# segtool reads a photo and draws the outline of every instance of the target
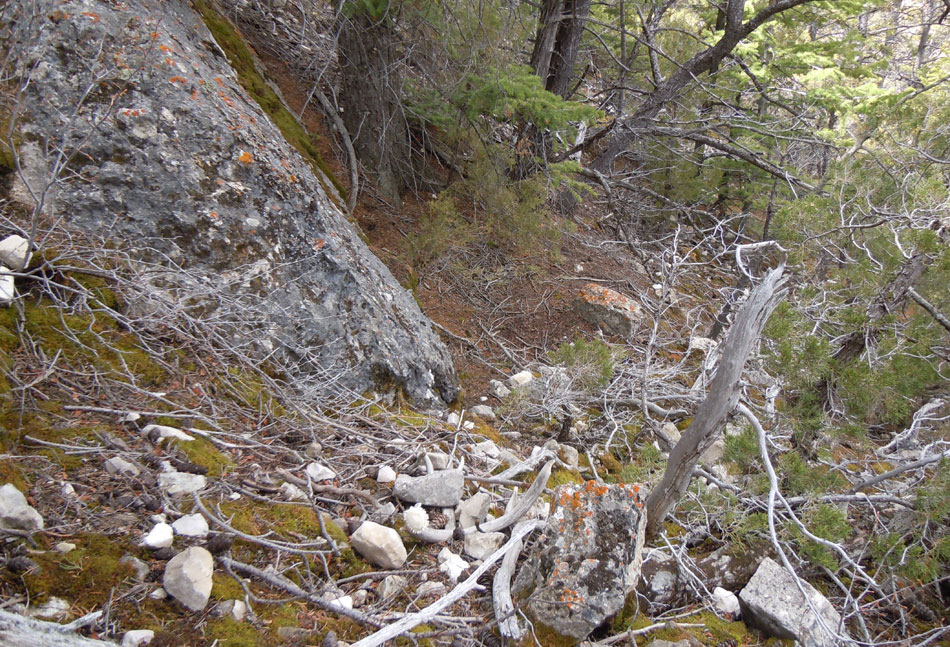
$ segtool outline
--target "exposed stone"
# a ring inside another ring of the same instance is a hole
[[[59,621],[68,618],[70,614],[71,604],[67,600],[57,597],[51,597],[39,607],[31,607],[28,614],[33,617],[42,619]]]
[[[295,626],[282,626],[277,629],[278,638],[285,642],[298,643],[302,644],[312,636],[313,632],[303,627]]]
[[[372,563],[384,568],[398,569],[407,561],[407,551],[398,533],[394,529],[369,521],[365,521],[350,538],[351,546],[365,558]]]
[[[500,455],[501,451],[495,443],[489,439],[471,445],[469,449],[477,456],[493,460],[497,459]]]
[[[26,84],[22,104],[30,110],[19,125],[24,142],[56,142],[66,134],[84,143],[80,170],[62,175],[46,205],[50,213],[64,214],[64,228],[114,237],[131,258],[153,261],[151,285],[141,285],[140,298],[130,305],[137,313],[165,315],[166,306],[184,302],[196,317],[208,317],[235,346],[304,376],[360,394],[381,387],[403,391],[419,405],[434,406],[455,400],[458,388],[450,353],[408,291],[372,253],[337,204],[339,199],[329,182],[282,135],[275,123],[243,88],[225,56],[209,51],[214,39],[190,3],[141,0],[119,3],[67,0],[56,7],[67,18],[50,22],[18,55],[23,70],[41,70]],[[89,62],[122,60],[114,84],[93,97],[83,92],[98,86],[101,70]],[[27,178],[42,177],[43,153],[22,160]],[[169,65],[154,65],[159,50],[176,52]],[[68,120],[80,104],[91,118],[83,123]],[[150,23],[154,16],[162,16],[161,30]],[[107,114],[109,127],[93,127]]]
[[[715,351],[718,346],[718,342],[708,338],[698,336],[690,337],[689,346],[690,349],[695,349],[707,354],[713,351]]]
[[[162,600],[167,599],[168,595],[167,591],[163,587],[159,587],[149,593],[147,597],[153,600]]]
[[[142,433],[147,436],[157,435],[159,441],[171,438],[172,439],[184,441],[194,441],[193,437],[177,428],[163,425],[151,424],[146,426],[142,429]]]
[[[497,550],[505,543],[506,537],[504,533],[498,532],[489,532],[487,533],[476,531],[465,536],[464,545],[465,553],[475,559],[485,559]]]
[[[130,554],[124,554],[118,561],[118,565],[127,565],[133,572],[135,580],[140,583],[145,581],[151,570],[147,563],[136,557]]]
[[[321,444],[316,441],[312,441],[307,447],[304,452],[306,457],[313,459],[317,459],[322,457],[323,448]]]
[[[639,577],[645,525],[644,503],[639,486],[630,484],[604,485],[589,480],[585,485],[566,485],[556,488],[552,497],[555,507],[547,521],[542,535],[519,572],[512,592],[528,599],[521,608],[534,622],[564,640],[576,643],[582,641],[595,629],[621,610],[628,595],[633,592]]]
[[[493,379],[489,381],[489,394],[501,400],[507,398],[511,393],[510,389],[501,382]]]
[[[352,599],[354,608],[359,608],[365,605],[366,601],[368,597],[368,591],[362,588],[358,589],[351,594]]]
[[[281,494],[288,500],[295,501],[293,500],[305,501],[309,499],[308,494],[298,486],[289,482],[285,482],[280,485]]]
[[[580,291],[574,303],[579,316],[590,323],[599,327],[606,333],[626,338],[631,336],[636,330],[643,316],[641,307],[636,301],[616,291],[594,283],[589,283]]]
[[[204,609],[208,602],[212,587],[213,559],[212,554],[202,547],[193,546],[174,556],[166,566],[163,581],[163,586],[166,592],[192,611],[200,611]]]
[[[203,515],[199,513],[183,516],[171,524],[175,534],[188,537],[205,538],[209,533],[209,526],[207,521]]]
[[[396,575],[391,575],[384,578],[377,588],[377,593],[381,600],[393,597],[404,591],[407,585],[407,580],[404,576]]]
[[[528,370],[524,370],[512,375],[508,379],[508,384],[512,389],[526,385],[534,380],[534,376],[532,372]]]
[[[838,640],[834,634],[848,635],[842,625],[840,616],[827,599],[804,580],[797,583],[794,577],[783,567],[767,556],[762,561],[752,578],[739,594],[743,616],[747,622],[776,637],[795,640],[803,647],[839,647],[843,644],[851,644],[848,640]],[[802,595],[799,583],[807,596]]]
[[[315,481],[322,481],[332,479],[336,477],[335,471],[324,465],[316,462],[314,462],[307,465],[305,471],[308,477]]]
[[[417,588],[416,592],[418,596],[423,598],[430,597],[440,596],[444,594],[447,588],[444,583],[435,581],[428,581],[423,583]]]
[[[669,438],[674,447],[681,439],[681,433],[675,423],[668,422],[663,424],[662,429],[663,433]]]
[[[442,470],[447,469],[451,461],[451,457],[444,452],[438,451],[427,451],[418,457],[415,463],[410,471],[420,474],[426,473],[428,468],[426,461],[428,458],[428,464],[431,464],[433,470]]]
[[[0,242],[0,264],[6,267],[19,271],[28,266],[32,254],[29,248],[29,241],[18,235],[9,235]]]
[[[490,406],[484,405],[477,405],[470,408],[471,414],[479,417],[485,420],[495,420],[496,418],[494,411]]]
[[[740,612],[740,604],[737,596],[732,592],[720,587],[715,587],[712,593],[714,604],[717,610],[728,619],[738,619]]]
[[[661,549],[653,548],[646,552],[641,567],[641,576],[637,591],[648,601],[651,613],[662,612],[675,605],[680,599],[682,588],[679,576],[679,567],[675,559],[665,551]]]
[[[452,411],[447,414],[446,418],[446,422],[449,426],[454,427],[458,427],[461,421],[461,416],[456,412]]]
[[[421,503],[425,505],[443,507],[453,507],[459,504],[464,484],[464,475],[460,469],[434,471],[433,473],[415,477],[405,474],[400,474],[396,479],[393,492],[398,499],[413,503]]]
[[[207,483],[206,477],[202,475],[173,471],[159,474],[158,479],[159,487],[163,489],[168,495],[189,494],[197,492],[204,488]]]
[[[13,301],[16,295],[15,282],[15,277],[11,274],[9,269],[4,266],[0,266],[0,303],[9,303]]]
[[[58,542],[54,547],[55,551],[61,554],[66,554],[76,549],[76,544],[68,542]]]
[[[104,464],[105,470],[110,474],[118,474],[126,476],[135,477],[140,474],[140,469],[132,463],[118,456],[106,460]]]
[[[388,465],[383,465],[378,468],[377,472],[376,481],[381,484],[391,483],[395,481],[397,475],[394,469]]]
[[[482,491],[477,493],[459,505],[459,523],[462,528],[468,528],[485,521],[487,514],[491,504],[491,495],[486,492]]]
[[[155,549],[166,548],[172,546],[174,538],[174,532],[172,526],[162,522],[155,525],[143,540],[143,545],[148,548]]]
[[[438,555],[439,567],[440,571],[446,574],[453,582],[457,581],[459,577],[470,565],[458,555],[454,553],[447,547],[443,547]]]
[[[24,495],[11,482],[0,487],[0,529],[32,532],[44,529],[44,521],[39,512],[29,505]]]
[[[143,629],[138,630],[131,630],[124,633],[120,647],[141,647],[150,643],[154,638],[155,634],[153,630]]]
[[[370,520],[374,521],[381,524],[384,524],[393,518],[396,512],[396,506],[391,502],[386,502],[375,509],[369,516]]]
[[[571,468],[576,469],[579,463],[579,453],[577,449],[569,445],[564,444],[560,444],[558,448],[560,459]]]

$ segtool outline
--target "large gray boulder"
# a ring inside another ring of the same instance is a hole
[[[456,399],[458,382],[448,352],[413,299],[367,247],[342,212],[327,180],[307,163],[239,83],[225,55],[188,1],[178,0],[132,0],[119,4],[102,0],[40,0],[35,11],[37,16],[56,15],[57,19],[34,20],[33,38],[13,46],[22,59],[18,69],[31,75],[22,103],[27,112],[19,127],[25,178],[39,191],[54,157],[42,151],[62,145],[75,156],[46,203],[46,212],[64,218],[64,226],[106,238],[136,259],[155,263],[141,280],[140,311],[164,317],[187,306],[192,317],[217,325],[220,342],[281,364],[299,388],[317,398],[333,387],[357,392],[404,390],[418,405],[436,405]],[[25,20],[31,12],[11,11],[10,19]],[[21,185],[15,195],[30,197]]]
[[[848,638],[846,629],[842,626],[840,616],[828,600],[808,583],[794,578],[786,569],[767,556],[762,561],[752,578],[738,595],[744,620],[749,623],[776,637],[795,640],[802,647],[840,647],[852,644]]]
[[[634,592],[639,576],[645,526],[644,502],[639,486],[628,484],[604,485],[590,481],[583,485],[565,485],[556,489],[552,497],[555,506],[546,523],[543,534],[518,574],[512,591],[523,601],[521,608],[541,632],[554,634],[553,642],[578,643],[622,609],[628,595]]]

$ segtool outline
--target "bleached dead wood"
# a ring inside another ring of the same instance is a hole
[[[115,647],[117,643],[110,641],[93,640],[73,633],[78,626],[74,623],[62,625],[19,615],[0,609],[0,645],[6,645],[22,647]]]
[[[502,530],[518,522],[531,508],[543,492],[551,473],[555,460],[550,460],[545,464],[532,484],[520,499],[517,504],[506,511],[504,515],[496,519],[480,524],[477,528],[483,532],[494,532]]]
[[[523,540],[512,541],[510,550],[506,553],[494,577],[492,591],[494,612],[497,620],[501,636],[507,640],[519,641],[524,637],[525,631],[519,624],[511,594],[511,582],[518,559],[523,546]],[[522,522],[516,526],[513,532],[513,536],[518,536],[523,525],[531,522]]]
[[[526,522],[514,532],[508,542],[484,561],[465,581],[460,583],[447,595],[420,611],[406,616],[363,639],[353,644],[352,647],[379,647],[388,641],[404,634],[420,624],[426,623],[463,597],[478,586],[478,579],[500,559],[520,545],[523,538],[542,524],[541,520],[532,520]]]

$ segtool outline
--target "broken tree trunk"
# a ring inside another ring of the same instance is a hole
[[[712,380],[706,397],[695,413],[692,424],[683,432],[681,439],[671,451],[662,481],[651,493],[647,501],[647,536],[654,536],[661,528],[668,513],[687,490],[694,468],[702,455],[716,440],[725,421],[735,408],[738,401],[738,384],[744,365],[770,314],[787,293],[783,276],[784,265],[769,272],[760,285],[755,288],[737,314],[722,347],[720,364]]]
[[[76,627],[76,623],[65,625],[43,621],[0,610],[0,645],[7,645],[21,647],[117,647],[116,642],[95,640],[81,636],[72,632]]]

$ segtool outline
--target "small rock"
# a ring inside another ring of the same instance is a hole
[[[368,591],[365,589],[359,589],[351,594],[351,596],[353,603],[353,607],[356,608],[362,607],[365,603],[368,596]]]
[[[416,592],[418,596],[425,598],[426,597],[433,597],[442,595],[446,590],[447,587],[442,582],[432,581],[422,583],[418,588]]]
[[[353,609],[353,600],[351,596],[347,595],[340,595],[338,593],[333,595],[327,596],[324,599],[333,607],[339,609]]]
[[[475,405],[477,406],[471,407],[470,412],[474,415],[486,420],[495,420],[496,418],[495,414],[493,410],[490,406],[484,405]]]
[[[685,639],[680,641],[674,642],[669,641],[661,639],[656,639],[647,645],[647,647],[693,647],[693,643]]]
[[[18,271],[28,265],[32,255],[28,240],[18,235],[9,235],[0,242],[0,261],[4,266],[17,269]]]
[[[202,547],[192,546],[171,559],[166,566],[163,581],[163,586],[168,593],[192,611],[200,611],[204,609],[209,599],[212,586],[213,560],[211,553]]]
[[[510,395],[511,390],[498,380],[490,380],[489,385],[489,393],[500,400],[502,400]]]
[[[383,568],[398,568],[405,564],[407,557],[407,552],[399,535],[394,529],[366,520],[350,538],[352,547],[365,558],[369,561]]]
[[[464,542],[464,550],[466,554],[476,559],[485,559],[501,547],[506,542],[506,537],[504,533],[498,532],[491,532],[485,533],[477,531],[466,535]]]
[[[459,505],[459,513],[460,525],[463,529],[471,527],[483,522],[486,519],[491,502],[491,495],[486,492],[479,492]]]
[[[127,565],[133,572],[136,582],[144,582],[151,569],[144,561],[130,554],[124,554],[118,561],[118,565]]]
[[[189,515],[185,515],[172,523],[172,527],[177,535],[189,537],[205,538],[209,532],[209,526],[207,521],[203,515],[199,513]]]
[[[204,488],[207,484],[206,476],[190,473],[173,471],[165,473],[159,474],[158,479],[158,483],[160,488],[170,495],[185,494],[189,494],[197,492]]]
[[[642,309],[638,303],[629,297],[612,289],[593,283],[589,283],[579,292],[575,301],[575,308],[580,317],[596,326],[600,327],[604,332],[624,337],[628,337],[634,333],[643,317]]]
[[[28,612],[30,616],[42,619],[51,620],[65,620],[70,614],[71,603],[59,597],[50,597],[44,604],[37,608],[33,608]]]
[[[105,461],[104,466],[106,471],[110,474],[117,474],[126,476],[135,477],[139,475],[140,471],[138,467],[132,463],[120,457],[114,457]]]
[[[0,303],[10,303],[14,300],[16,295],[15,284],[15,277],[11,274],[9,269],[4,266],[0,266]]]
[[[718,462],[723,456],[725,449],[725,443],[724,439],[721,435],[715,441],[702,455],[700,458],[700,462],[705,466],[711,466]]]
[[[458,427],[461,421],[461,418],[459,414],[455,412],[449,412],[446,418],[446,423],[450,426],[454,427]]]
[[[194,438],[181,430],[177,428],[161,425],[151,424],[146,426],[142,430],[143,434],[150,437],[154,434],[158,437],[158,443],[162,440],[169,438],[185,441],[192,441]]]
[[[457,581],[459,577],[470,565],[458,555],[449,550],[447,547],[443,547],[438,556],[439,565],[439,570],[447,575],[453,582]]]
[[[381,599],[385,599],[393,597],[404,591],[407,585],[407,579],[399,575],[390,575],[383,579],[377,589],[377,594]]]
[[[162,600],[167,599],[168,595],[164,588],[159,587],[149,593],[147,597],[153,600]]]
[[[72,543],[66,542],[58,542],[54,547],[55,551],[61,554],[65,554],[70,552],[76,549],[76,545]]]
[[[733,620],[738,618],[740,613],[740,606],[738,597],[732,592],[717,586],[713,591],[712,596],[716,609],[728,619]]]
[[[311,636],[312,632],[306,628],[298,627],[282,626],[277,629],[278,637],[282,640],[288,642],[304,642]]]
[[[304,501],[309,499],[308,494],[295,484],[288,482],[283,482],[280,487],[281,492],[286,499],[291,501],[296,500]]]
[[[152,558],[161,561],[166,561],[170,560],[177,554],[176,550],[172,547],[164,547],[153,551],[151,555]]]
[[[333,631],[329,631],[324,637],[321,643],[321,647],[339,647],[339,642],[337,634]]]
[[[247,615],[248,609],[247,604],[242,600],[235,600],[231,611],[231,615],[234,620],[238,622],[243,622]]]
[[[216,533],[211,535],[206,542],[206,549],[210,552],[215,555],[227,552],[231,547],[235,538],[227,533]]]
[[[462,423],[462,429],[466,431],[471,431],[475,429],[475,423],[472,421],[466,421]]]
[[[454,507],[460,502],[464,483],[464,475],[460,469],[435,471],[431,474],[415,477],[405,474],[400,474],[396,479],[393,492],[398,499],[408,502],[440,507]]]
[[[316,441],[312,441],[307,447],[304,452],[306,457],[313,459],[317,459],[322,457],[322,453],[323,449],[322,445]]]
[[[44,529],[44,521],[41,515],[31,506],[27,502],[26,497],[12,484],[8,483],[0,487],[0,529],[32,532]]]
[[[308,464],[305,471],[308,477],[314,481],[320,481],[329,480],[335,478],[336,476],[335,472],[321,463],[313,462]]]
[[[558,447],[560,459],[571,468],[576,469],[579,463],[579,453],[577,449],[569,445],[561,444]]]
[[[153,549],[167,548],[173,545],[174,534],[172,526],[165,523],[157,523],[143,540],[143,545],[148,548]]]
[[[378,468],[377,472],[376,481],[381,484],[394,482],[397,476],[395,470],[388,465],[383,465]]]
[[[121,643],[121,647],[140,647],[149,644],[153,639],[155,634],[153,630],[131,630],[124,633]]]
[[[524,386],[534,380],[534,376],[532,372],[527,369],[513,375],[508,378],[508,385],[513,388]]]
[[[411,471],[422,474],[427,473],[428,467],[426,463],[426,458],[434,471],[447,469],[451,460],[449,455],[440,451],[429,451],[419,456]]]
[[[717,348],[718,342],[708,338],[698,336],[690,338],[689,345],[689,349],[695,349],[707,354]]]
[[[681,437],[681,433],[675,424],[671,422],[663,423],[662,429],[663,433],[669,438],[674,447],[679,441]]]
[[[23,555],[18,555],[7,560],[5,564],[6,568],[12,573],[17,574],[29,572],[35,574],[41,572],[42,568],[37,562]]]
[[[377,508],[369,515],[369,519],[378,523],[383,524],[391,520],[396,511],[395,505],[391,502],[387,502]]]
[[[470,448],[475,455],[491,459],[497,459],[500,455],[501,451],[495,443],[491,440],[485,440],[471,446]]]

